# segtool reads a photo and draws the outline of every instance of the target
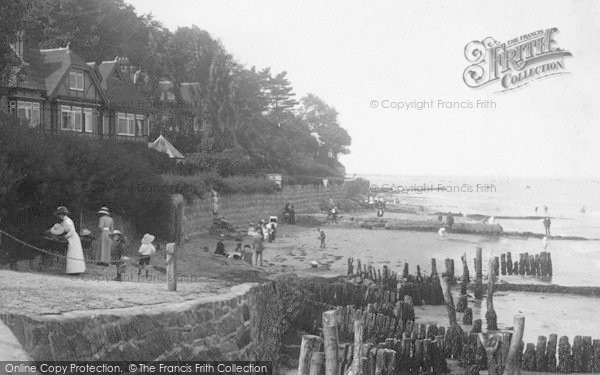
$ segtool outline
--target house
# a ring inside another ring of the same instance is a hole
[[[12,79],[0,85],[0,110],[14,114],[26,125],[45,131],[69,134],[78,134],[95,138],[108,138],[147,142],[150,129],[150,118],[148,109],[141,110],[137,102],[144,99],[131,83],[109,62],[98,65],[86,62],[69,47],[50,49],[25,48],[22,34],[20,34],[13,48],[22,63],[15,71]]]
[[[200,144],[200,151],[205,152],[211,151],[215,140],[212,135],[212,128],[208,119],[208,115],[199,116],[201,103],[198,99],[200,87],[200,83],[194,82],[184,82],[179,85],[179,91],[177,96],[175,86],[173,82],[168,80],[159,80],[160,100],[166,109],[163,113],[162,119],[166,126],[167,130],[178,133],[197,138]]]
[[[97,65],[93,63],[87,63],[93,67],[106,98],[106,103],[102,117],[102,133],[120,139],[147,142],[150,134],[150,128],[153,115],[156,112],[151,103],[136,85],[136,79],[142,74],[129,64],[128,58],[118,57],[111,61],[104,61]]]

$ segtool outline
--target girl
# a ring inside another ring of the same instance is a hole
[[[149,265],[151,257],[156,251],[156,249],[152,243],[155,238],[152,234],[146,233],[141,240],[141,244],[138,251],[141,256],[139,262],[139,267],[138,276],[141,275],[142,269],[144,269],[146,277],[148,277],[149,273],[148,269],[145,268]]]

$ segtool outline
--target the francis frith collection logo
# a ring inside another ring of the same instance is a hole
[[[472,88],[477,88],[497,82],[501,87],[499,91],[506,91],[521,87],[539,79],[555,75],[567,73],[564,58],[572,55],[570,51],[559,48],[554,38],[558,31],[557,27],[544,30],[539,30],[523,35],[502,43],[491,37],[486,38],[481,41],[473,41],[466,45],[464,52],[466,59],[472,64],[466,68],[463,74],[463,79],[466,85]]]

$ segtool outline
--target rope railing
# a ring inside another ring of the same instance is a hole
[[[54,252],[43,249],[22,240],[10,234],[5,231],[0,229],[0,236],[3,235],[24,246],[31,249],[44,254],[53,256],[62,259],[68,259],[82,261],[78,258],[67,257],[66,255],[58,254]],[[89,260],[83,259],[86,264],[106,264],[106,262],[97,261],[88,259]],[[138,261],[142,257],[127,257],[127,260]],[[166,250],[157,250],[154,256],[162,253],[166,254]]]

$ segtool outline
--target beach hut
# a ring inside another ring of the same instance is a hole
[[[148,147],[168,155],[170,159],[175,159],[179,161],[184,159],[184,155],[180,152],[162,135],[161,135],[154,140],[155,141],[148,143]]]

